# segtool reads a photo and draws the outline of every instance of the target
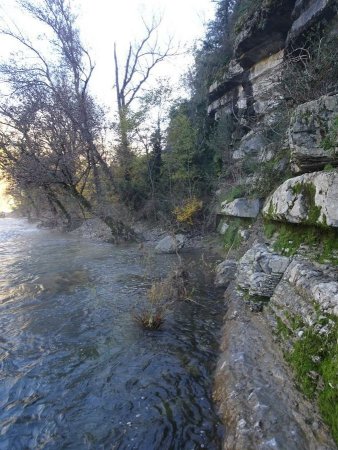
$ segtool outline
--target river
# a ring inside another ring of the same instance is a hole
[[[165,275],[175,263],[176,256],[159,255],[147,259],[136,245],[116,246],[78,238],[68,234],[39,229],[23,220],[8,218],[0,221],[0,449],[112,449],[167,450],[221,449],[223,430],[211,398],[213,371],[216,363],[223,308],[222,298],[205,279],[197,253],[187,253],[187,262],[196,261],[194,302],[181,301],[176,304],[159,332],[143,331],[133,320],[132,309],[144,299],[151,277]]]

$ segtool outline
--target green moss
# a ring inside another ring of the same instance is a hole
[[[338,346],[337,342],[338,334],[338,320],[336,316],[322,315],[316,324],[305,328],[303,336],[295,341],[291,352],[287,353],[286,358],[294,370],[296,379],[299,387],[305,395],[318,401],[319,407],[324,420],[330,427],[334,438],[338,443],[338,424],[337,420],[338,414]],[[279,329],[284,337],[288,337],[283,327],[288,328],[283,324],[279,324]],[[326,332],[320,334],[317,329],[326,325]]]
[[[323,170],[326,172],[330,172],[336,169],[335,168],[332,164],[327,164],[325,165]]]
[[[292,187],[292,191],[294,195],[298,195],[302,193],[303,188],[303,184],[301,183],[297,183]]]
[[[276,331],[278,336],[284,340],[288,338],[291,334],[291,330],[287,327],[280,317],[277,316],[276,319]]]
[[[285,313],[285,317],[287,318],[289,325],[292,331],[295,331],[299,329],[304,327],[305,325],[303,318],[299,315],[293,315],[286,311]]]
[[[321,146],[324,150],[329,152],[334,153],[336,148],[338,147],[338,116],[336,116],[333,120],[331,125],[321,142]]]
[[[229,226],[228,228],[222,237],[223,245],[226,250],[238,248],[242,243],[242,239],[239,233],[240,229],[247,228],[251,226],[253,222],[253,219],[233,218],[230,217],[226,219]]]
[[[297,183],[292,187],[292,191],[294,195],[302,195],[304,198],[306,208],[308,212],[307,218],[305,223],[310,224],[317,224],[319,218],[321,213],[321,207],[316,205],[315,200],[316,191],[316,187],[311,183],[307,182],[308,183]]]
[[[328,261],[335,265],[338,265],[338,231],[333,229],[325,228],[320,228],[312,226],[291,224],[266,221],[264,224],[264,233],[269,240],[275,235],[277,236],[273,246],[274,250],[286,256],[293,256],[299,249],[302,244],[309,246],[309,254],[313,260],[323,263]],[[327,223],[325,216],[323,222]]]
[[[270,200],[268,210],[265,216],[268,220],[273,220],[275,217],[275,207],[272,200]]]
[[[265,236],[269,239],[271,239],[276,232],[278,231],[279,227],[276,223],[277,222],[272,222],[268,221],[270,222],[264,222],[264,230]],[[271,204],[270,202],[269,211],[270,209]]]
[[[246,190],[245,186],[239,185],[232,187],[226,194],[223,201],[225,201],[230,202],[238,198],[241,198],[245,196],[246,194]]]

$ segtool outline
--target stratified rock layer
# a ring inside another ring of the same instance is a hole
[[[289,131],[289,143],[291,151],[291,167],[294,173],[322,170],[326,164],[338,165],[338,95],[334,96],[325,96],[313,101],[305,103],[297,107],[292,116]]]
[[[255,296],[256,295],[263,297],[271,297],[277,285],[290,262],[288,257],[281,256],[270,251],[266,245],[257,243],[250,248],[244,255],[239,262],[236,283],[240,288],[246,291],[251,295]]]
[[[287,315],[301,316],[303,320],[309,324],[313,321],[313,314],[316,313],[318,308],[324,313],[338,315],[338,271],[332,268],[328,269],[326,266],[313,263],[309,261],[300,259],[295,259],[289,266],[271,298],[270,305],[278,316],[287,312]],[[314,301],[317,306],[315,309],[314,305]]]

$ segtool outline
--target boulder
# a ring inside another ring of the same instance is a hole
[[[323,311],[333,314],[338,315],[338,276],[327,270],[325,266],[299,259],[293,262],[285,273],[283,280],[286,283],[303,296],[305,301],[309,303],[308,310],[296,311],[296,313],[306,313],[307,316],[309,310],[313,310],[313,299],[318,304]]]
[[[326,164],[338,165],[338,95],[332,96],[324,96],[316,100],[308,102],[298,106],[292,116],[289,131],[289,144],[291,151],[291,168],[294,173],[300,173],[314,171],[323,169]]]
[[[237,262],[234,260],[225,260],[216,267],[216,271],[215,281],[214,283],[216,287],[221,287],[226,288],[233,279],[234,279],[237,268]]]
[[[112,230],[102,220],[98,218],[91,218],[93,219],[88,219],[83,222],[83,224],[71,232],[74,235],[84,238],[103,241],[104,242],[112,242],[113,238],[112,234]]]
[[[237,285],[242,289],[246,291],[252,296],[271,297],[276,287],[290,263],[290,259],[288,257],[282,256],[270,251],[268,247],[265,244],[255,243],[244,255],[239,262],[238,266],[237,281]]]
[[[266,144],[266,140],[263,134],[257,132],[251,131],[242,138],[238,148],[234,151],[232,156],[234,160],[239,160],[243,159],[248,156],[256,156],[263,149]]]
[[[293,223],[302,223],[312,225],[321,225],[325,226],[338,227],[338,171],[333,171],[329,172],[318,172],[301,175],[290,179],[286,181],[280,186],[276,190],[267,200],[263,209],[263,215],[268,219]]]
[[[219,224],[217,228],[217,230],[220,234],[224,235],[228,229],[229,227],[229,226],[226,222],[222,220]]]
[[[259,213],[261,204],[259,199],[252,199],[240,198],[230,202],[222,202],[221,207],[221,214],[238,217],[247,218],[256,218]]]
[[[178,234],[174,236],[168,235],[162,239],[158,242],[155,248],[155,252],[158,253],[163,253],[172,254],[177,252],[181,249],[182,249],[185,243],[185,236],[181,234]]]

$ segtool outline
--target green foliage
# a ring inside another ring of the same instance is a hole
[[[170,177],[176,188],[193,195],[195,182],[198,176],[198,171],[195,163],[196,149],[196,132],[187,114],[180,111],[173,117],[170,124],[168,135],[168,143],[169,151],[164,155],[163,159],[165,164],[169,169]]]
[[[286,56],[286,60],[283,74],[282,85],[283,95],[294,104],[299,104],[307,102],[336,91],[338,86],[338,37],[336,33],[323,32],[323,30],[319,29],[313,31],[302,44],[302,48],[297,48],[291,51]]]
[[[321,213],[321,207],[317,206],[315,202],[316,188],[312,183],[297,183],[292,187],[292,191],[294,195],[302,195],[304,199],[308,213],[308,216],[305,222],[310,225],[314,225],[317,224],[319,218]]]
[[[335,170],[335,167],[331,164],[327,164],[323,167],[325,168],[323,169],[325,172],[329,172]]]
[[[242,243],[242,239],[239,233],[240,230],[244,228],[245,229],[251,226],[253,222],[251,219],[235,218],[231,218],[227,218],[227,222],[229,226],[224,234],[223,233],[222,239],[225,250],[235,249],[239,247]]]
[[[247,188],[245,186],[241,185],[235,185],[237,186],[233,186],[226,194],[223,201],[231,202],[236,199],[239,198],[245,197],[247,192]]]
[[[296,378],[300,388],[308,397],[317,399],[322,416],[326,423],[330,426],[334,439],[338,442],[338,355],[338,320],[336,316],[324,315],[322,313],[313,326],[306,326],[301,322],[296,325],[304,327],[304,333],[300,338],[295,340],[292,350],[286,354],[286,358],[294,370]],[[282,338],[287,338],[293,332],[284,330],[289,328],[279,319],[278,331]]]
[[[326,151],[333,153],[335,153],[335,151],[338,147],[338,116],[336,116],[333,121],[326,135],[323,139],[321,143],[322,148]]]
[[[251,17],[258,9],[262,4],[262,0],[238,0],[234,13],[234,29],[235,33],[240,33],[243,28],[248,21]]]
[[[317,227],[302,225],[297,225],[284,223],[272,222],[268,221],[264,223],[264,231],[267,238],[275,237],[276,239],[273,245],[275,251],[287,256],[292,256],[297,253],[301,245],[307,245],[310,249],[309,255],[315,260],[321,263],[328,261],[335,265],[338,265],[338,233],[336,230],[327,228],[325,229]]]

